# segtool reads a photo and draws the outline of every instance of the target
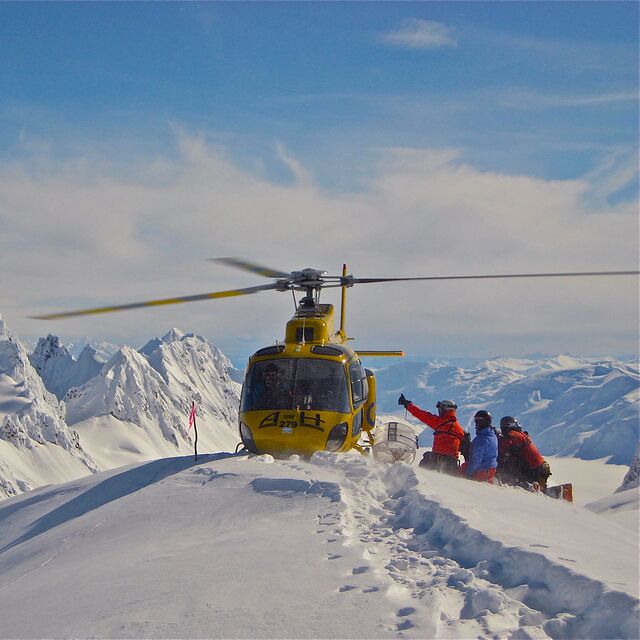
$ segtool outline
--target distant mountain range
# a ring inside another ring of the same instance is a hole
[[[543,454],[574,456],[585,459],[609,458],[611,463],[630,464],[640,436],[640,371],[637,361],[622,361],[611,357],[589,358],[561,355],[552,358],[532,359],[498,358],[477,363],[473,367],[463,368],[441,362],[401,363],[376,371],[379,413],[404,414],[396,402],[400,392],[421,407],[434,412],[437,399],[452,399],[459,405],[458,416],[462,425],[471,430],[474,413],[481,408],[492,412],[496,426],[503,415],[514,415],[528,431]],[[419,438],[425,446],[432,444],[432,432],[428,428]],[[418,424],[413,418],[409,415],[409,421]]]
[[[101,352],[86,341],[73,354],[55,335],[40,339],[31,354],[0,320],[0,497],[11,496],[43,484],[62,482],[100,470],[164,456],[184,455],[194,451],[194,431],[188,428],[187,418],[192,402],[198,407],[199,452],[232,451],[238,442],[237,423],[241,375],[226,356],[204,338],[175,329],[137,349],[103,344]],[[637,361],[560,355],[555,357],[499,358],[471,363],[403,362],[377,370],[378,415],[404,415],[396,400],[401,392],[421,407],[434,411],[438,398],[457,401],[461,423],[468,427],[476,410],[483,407],[493,413],[496,424],[503,414],[515,415],[530,433],[544,454],[568,455],[587,459],[609,457],[611,462],[630,464],[639,439],[640,375]],[[432,430],[425,429],[419,439],[424,447],[432,443]]]

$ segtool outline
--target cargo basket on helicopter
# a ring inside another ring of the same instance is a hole
[[[372,451],[375,459],[382,462],[393,463],[401,461],[410,464],[415,460],[416,452],[418,445],[418,439],[412,427],[405,423],[393,421],[384,424],[377,427],[375,433],[375,443],[372,448]]]

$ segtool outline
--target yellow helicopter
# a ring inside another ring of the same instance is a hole
[[[346,289],[358,284],[406,281],[550,277],[638,275],[639,271],[548,273],[442,276],[392,278],[356,278],[348,273],[345,264],[340,276],[331,276],[320,270],[309,268],[287,273],[235,258],[220,258],[213,261],[273,279],[273,283],[247,288],[35,316],[47,320],[203,300],[246,295],[268,290],[303,292],[293,316],[287,323],[283,342],[260,349],[250,357],[242,389],[239,413],[239,433],[244,448],[255,454],[268,453],[280,458],[295,454],[307,456],[319,451],[342,452],[354,449],[364,453],[366,448],[375,444],[373,431],[376,425],[376,387],[374,373],[363,366],[360,358],[367,356],[404,356],[402,351],[357,351],[347,345],[348,338],[345,329]],[[320,304],[321,289],[340,287],[341,291],[340,321],[339,328],[335,329],[333,304]]]

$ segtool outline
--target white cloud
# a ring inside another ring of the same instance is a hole
[[[409,18],[402,21],[398,27],[382,35],[381,40],[386,43],[396,46],[415,49],[430,49],[457,45],[456,41],[452,35],[452,29],[438,22],[415,18]]]
[[[522,109],[544,109],[609,106],[615,104],[628,102],[637,103],[639,99],[638,94],[632,91],[624,92],[603,93],[591,95],[548,95],[531,92],[513,92],[498,96],[498,103],[504,107]]]
[[[223,147],[210,145],[202,137],[180,133],[176,158],[152,158],[140,165],[108,172],[98,158],[87,157],[42,165],[36,172],[20,166],[0,169],[0,311],[15,332],[26,337],[50,331],[65,335],[86,335],[135,342],[175,326],[205,334],[223,348],[241,349],[248,339],[262,344],[282,338],[283,326],[292,309],[291,296],[268,292],[243,298],[44,323],[24,319],[39,312],[215,291],[263,283],[260,278],[203,262],[208,257],[237,256],[286,271],[312,266],[336,273],[345,261],[357,276],[406,276],[635,268],[638,263],[637,203],[586,209],[582,199],[591,186],[588,180],[553,181],[481,171],[465,163],[456,150],[390,149],[375,177],[360,193],[325,193],[312,179],[307,169],[281,144],[277,153],[299,179],[294,184],[280,185],[234,166]],[[361,348],[405,348],[409,353],[480,354],[550,351],[631,352],[637,343],[638,297],[637,278],[593,280],[539,280],[364,285],[351,290],[348,307],[349,327]]]

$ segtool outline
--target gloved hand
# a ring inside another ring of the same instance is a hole
[[[403,394],[401,394],[398,400],[398,404],[405,407],[406,408],[412,402],[409,400],[407,400]]]

